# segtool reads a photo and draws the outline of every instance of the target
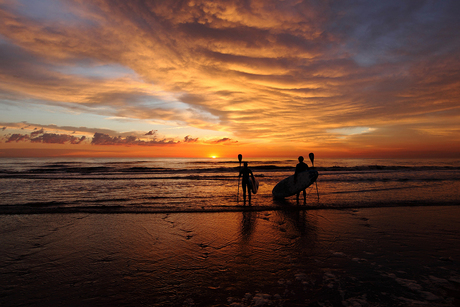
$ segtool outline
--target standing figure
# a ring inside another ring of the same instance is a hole
[[[299,156],[298,159],[299,163],[296,166],[294,177],[294,182],[296,182],[298,173],[306,171],[309,168],[307,164],[303,162],[304,160],[303,156]],[[304,202],[305,205],[306,203],[306,189],[305,189],[301,192],[303,192]],[[299,202],[299,200],[300,192],[298,192],[296,197],[297,201],[298,204]]]
[[[254,181],[254,176],[252,172],[248,167],[248,162],[244,162],[243,165],[244,165],[242,169],[240,170],[238,178],[242,177],[242,181],[243,195],[244,203],[246,203],[246,190],[248,190],[248,194],[249,204],[251,203],[251,197],[252,181],[253,183]],[[251,175],[252,179],[251,183],[249,176]]]

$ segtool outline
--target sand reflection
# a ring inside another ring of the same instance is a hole
[[[256,224],[256,222],[257,212],[251,211],[244,211],[243,213],[242,211],[241,229],[241,233],[242,243],[245,244],[250,241],[252,235],[255,230]]]
[[[386,305],[397,305],[408,300],[449,305],[455,299],[439,289],[448,289],[454,293],[460,277],[457,261],[460,257],[459,224],[457,216],[460,212],[458,207],[376,208],[345,210],[296,210],[247,212],[176,214],[72,214],[0,216],[0,244],[6,249],[0,256],[1,289],[0,306],[30,305],[68,305],[77,304],[97,306],[110,305],[196,306],[227,305],[234,302],[247,306],[254,305],[257,297],[287,306],[296,304],[339,305],[344,301],[351,305],[359,301],[367,303],[382,302]],[[362,297],[362,293],[372,293],[373,296]],[[398,293],[394,297],[387,293]]]

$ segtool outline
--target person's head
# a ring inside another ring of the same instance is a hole
[[[303,162],[304,160],[303,156],[299,156],[298,159],[299,162]]]
[[[248,166],[248,162],[244,162],[243,164],[245,168],[246,167]]]

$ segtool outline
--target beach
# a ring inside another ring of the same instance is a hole
[[[2,253],[0,257],[1,287],[0,306],[315,306],[459,306],[460,298],[460,206],[401,206],[394,207],[335,209],[312,209],[261,211],[135,214],[46,214],[0,215]]]
[[[296,159],[251,159],[249,165],[259,182],[259,190],[252,198],[251,204],[243,202],[242,187],[237,178],[240,168],[237,159],[107,159],[61,158],[25,159],[0,159],[0,275],[0,306],[459,306],[460,265],[460,195],[460,161],[455,159],[316,159],[315,164],[319,177],[307,190],[306,203],[297,203],[295,195],[279,200],[273,197],[272,190],[277,183],[294,173]]]

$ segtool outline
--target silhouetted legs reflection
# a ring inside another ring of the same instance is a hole
[[[256,214],[258,213],[251,211],[244,211],[241,223],[241,233],[242,241],[245,242],[249,241],[250,238],[255,228],[255,224]]]

